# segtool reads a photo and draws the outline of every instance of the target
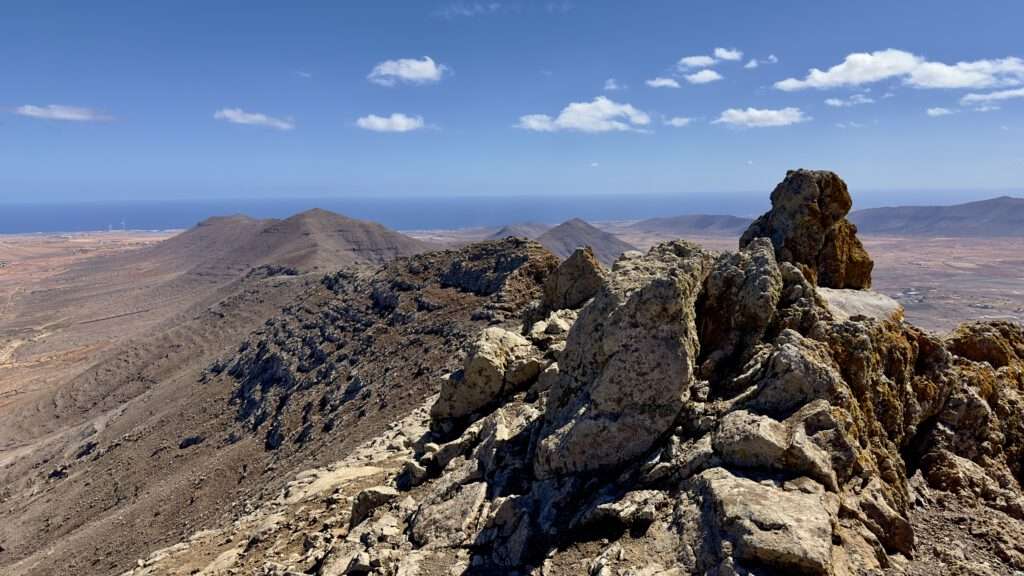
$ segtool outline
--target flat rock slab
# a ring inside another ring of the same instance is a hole
[[[826,288],[819,287],[818,291],[837,320],[844,321],[854,316],[863,316],[882,321],[902,321],[904,313],[904,308],[899,302],[881,293],[864,290]]]

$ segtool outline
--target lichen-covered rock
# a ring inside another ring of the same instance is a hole
[[[964,324],[959,327],[946,339],[947,345],[952,353],[975,362],[987,362],[994,368],[1001,368],[1010,364],[1024,362],[1024,331],[1020,324],[1006,321],[993,321],[989,322],[977,322]]]
[[[623,258],[615,263],[609,283],[579,315],[559,362],[560,376],[548,399],[543,430],[533,464],[539,477],[612,468],[641,455],[669,430],[687,400],[699,348],[694,306],[713,257],[694,244],[678,241],[657,246],[643,257]]]
[[[787,172],[786,178],[771,193],[772,209],[753,222],[740,239],[741,249],[758,237],[768,237],[774,246],[777,260],[795,263],[812,282],[824,287],[865,289],[870,288],[873,263],[856,236],[856,227],[845,218],[853,204],[845,183],[836,173],[825,171],[797,170]]]
[[[450,419],[463,417],[491,405],[512,391],[532,381],[543,368],[541,355],[526,338],[514,332],[497,327],[489,327],[483,331],[471,347],[462,372],[454,375],[444,382],[439,398],[430,411],[435,419]]]
[[[578,248],[546,279],[544,286],[543,306],[549,310],[576,309],[596,295],[606,281],[606,273],[589,246]]]

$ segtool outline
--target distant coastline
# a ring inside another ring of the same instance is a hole
[[[122,201],[23,203],[0,203],[0,234],[100,232],[109,230],[160,231],[186,229],[211,216],[243,214],[256,218],[284,218],[312,208],[321,208],[355,218],[374,221],[396,230],[451,229],[481,227],[498,227],[512,223],[531,222],[556,224],[572,218],[581,218],[588,221],[636,220],[685,214],[713,214],[754,217],[768,208],[768,202],[763,193],[703,193],[681,195],[627,194],[602,195],[502,196],[328,197],[306,198],[240,198],[152,201]],[[950,204],[992,196],[991,191],[965,193],[915,191],[901,194],[902,204]],[[856,209],[896,204],[893,194],[865,193]]]

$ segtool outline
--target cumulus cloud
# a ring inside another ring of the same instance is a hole
[[[896,78],[902,79],[905,84],[917,88],[982,88],[996,86],[1016,85],[1024,81],[1024,60],[1015,57],[950,64],[928,61],[922,57],[902,50],[889,49],[868,53],[854,53],[847,55],[843,62],[825,70],[811,69],[804,79],[790,78],[775,83],[776,88],[785,91],[792,91],[814,88],[824,89],[845,86],[856,86]]]
[[[436,63],[430,56],[424,56],[422,60],[410,59],[387,60],[376,65],[367,77],[369,81],[384,86],[393,86],[399,83],[420,84],[434,83],[440,81],[442,77],[449,69],[445,65]]]
[[[455,2],[439,8],[435,12],[436,16],[449,20],[461,17],[471,17],[495,13],[501,10],[502,4],[497,2],[483,3],[475,2],[471,3],[463,2]]]
[[[86,122],[105,121],[110,119],[110,117],[89,108],[61,105],[55,105],[51,104],[46,106],[24,105],[16,108],[14,112],[19,115],[39,119]]]
[[[695,84],[705,84],[723,79],[723,76],[714,70],[706,69],[685,76],[688,83]]]
[[[757,109],[749,107],[745,109],[728,109],[722,112],[719,118],[712,123],[721,123],[741,127],[774,127],[791,125],[811,120],[811,118],[805,115],[799,108],[791,107],[780,109]]]
[[[854,94],[845,99],[837,98],[829,98],[825,100],[825,104],[832,107],[849,107],[858,105],[874,103],[875,100],[863,94]]]
[[[668,126],[679,128],[684,127],[692,123],[692,118],[686,117],[672,117],[664,120],[664,124]]]
[[[260,113],[253,113],[247,112],[239,108],[225,108],[215,112],[213,118],[237,124],[263,126],[285,131],[291,130],[295,128],[294,122],[290,119],[282,119],[273,117]]]
[[[671,78],[663,77],[656,77],[645,82],[647,86],[654,88],[679,88],[680,86],[677,81]]]
[[[574,131],[589,133],[596,133],[620,131],[640,131],[650,123],[650,116],[628,104],[618,103],[600,95],[590,102],[569,103],[555,118],[544,114],[533,114],[521,116],[517,126],[522,129],[541,132]]]
[[[695,56],[689,56],[681,58],[678,62],[678,67],[684,69],[709,67],[717,63],[716,59],[710,56],[704,55],[697,55]]]
[[[742,59],[743,53],[742,51],[735,49],[728,49],[718,47],[720,48],[715,48],[713,54],[716,59],[728,61],[737,61]]]
[[[964,96],[961,100],[961,104],[966,105],[976,105],[1018,98],[1024,98],[1024,88],[1004,90],[987,93],[970,93]]]
[[[953,111],[947,108],[939,107],[935,107],[933,108],[929,108],[926,110],[926,114],[931,117],[937,117],[949,115],[954,113]]]
[[[356,122],[357,126],[364,129],[377,132],[390,132],[397,133],[408,132],[418,130],[425,126],[423,118],[419,116],[412,117],[401,113],[393,113],[389,116],[383,117],[372,114],[364,117],[358,118]]]
[[[625,89],[625,86],[619,84],[615,78],[608,78],[604,84],[603,91],[617,91]]]
[[[757,59],[750,59],[744,66],[744,68],[749,69],[753,69],[758,67],[759,63]]]

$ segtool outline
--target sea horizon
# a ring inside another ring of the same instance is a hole
[[[314,208],[329,210],[354,218],[373,221],[397,230],[417,230],[491,227],[528,222],[555,224],[573,218],[595,221],[633,220],[689,214],[709,214],[754,217],[766,210],[769,204],[765,193],[679,194],[604,194],[543,197],[530,195],[508,196],[366,196],[286,198],[236,198],[19,202],[0,202],[0,234],[99,232],[112,230],[154,231],[187,229],[210,217],[242,214],[254,218],[284,218]],[[988,190],[970,192],[922,190],[895,194],[886,192],[862,192],[854,209],[904,205],[949,205],[1007,195],[1024,195],[1022,191]]]

